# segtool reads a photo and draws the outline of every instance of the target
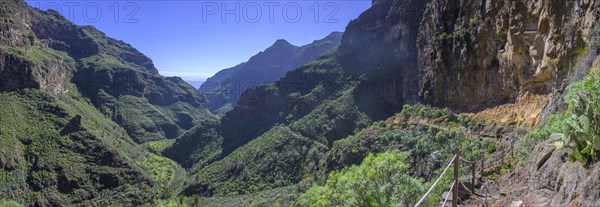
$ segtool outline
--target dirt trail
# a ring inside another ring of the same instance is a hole
[[[491,108],[475,113],[465,113],[464,115],[472,118],[491,121],[499,125],[511,125],[518,128],[531,129],[541,121],[541,117],[540,115],[543,109],[549,101],[552,95],[540,95],[534,94],[521,98],[518,102],[509,104],[502,105]]]

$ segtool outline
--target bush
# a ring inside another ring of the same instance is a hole
[[[479,120],[475,120],[470,118],[463,115],[459,115],[455,114],[447,108],[443,109],[421,104],[412,105],[406,104],[401,112],[402,115],[408,118],[413,117],[432,119],[444,118],[448,121],[452,123],[457,124],[468,126],[474,126],[472,127],[483,125]]]
[[[574,83],[570,86],[569,91],[566,97],[567,109],[564,113],[564,121],[558,122],[562,125],[556,133],[550,135],[550,139],[554,141],[554,145],[558,148],[562,148],[566,146],[572,146],[572,150],[569,156],[569,160],[577,160],[585,164],[590,159],[595,160],[597,157],[597,152],[600,151],[600,73],[596,72],[591,72],[582,80]]]
[[[311,188],[299,197],[294,206],[413,206],[422,194],[427,190],[422,180],[411,177],[408,173],[411,167],[407,164],[406,165],[409,154],[395,150],[375,155],[369,155],[360,166],[353,166],[341,172],[332,172],[324,186],[315,186]]]

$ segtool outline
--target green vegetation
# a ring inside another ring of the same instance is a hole
[[[211,186],[216,196],[230,196],[238,194],[246,194],[290,185],[298,182],[303,179],[304,174],[314,170],[307,166],[317,166],[319,160],[324,154],[324,147],[307,138],[300,135],[283,126],[274,127],[274,128],[236,150],[226,157],[207,166],[195,173],[199,184]]]
[[[176,103],[166,106],[157,105],[150,103],[146,98],[127,95],[119,97],[112,113],[115,120],[117,122],[127,130],[128,134],[134,138],[136,142],[141,143],[149,141],[157,141],[165,139],[175,139],[188,129],[207,120],[213,119],[213,115],[205,109],[199,109],[182,102]]]
[[[151,150],[157,153],[159,153],[170,147],[174,144],[176,140],[172,139],[164,139],[166,140],[152,141],[148,142],[148,145]]]
[[[165,137],[170,138],[174,138],[178,136],[178,128],[174,121],[163,113],[157,108],[148,103],[146,99],[133,96],[123,96],[119,98],[115,114],[116,114],[117,119],[128,132],[131,136],[136,138],[138,142],[143,142],[153,140],[159,140]]]
[[[232,110],[243,91],[257,85],[268,84],[273,83],[286,76],[287,72],[302,66],[318,58],[321,54],[338,46],[341,41],[342,33],[337,32],[331,34],[323,39],[315,41],[306,45],[299,47],[294,46],[286,42],[285,40],[277,42],[266,50],[250,58],[247,63],[242,63],[234,67],[227,69],[221,71],[214,76],[208,79],[206,83],[200,88],[204,89],[209,100],[210,109],[217,115],[223,115],[228,111]]]
[[[418,200],[421,195],[427,190],[423,184],[423,180],[414,178],[410,176],[411,168],[407,161],[409,154],[395,150],[375,155],[368,155],[362,163],[358,166],[353,166],[338,172],[331,172],[324,186],[314,186],[301,195],[296,202],[294,206],[321,206],[325,207],[332,206],[413,206]]]
[[[100,55],[96,55],[80,59],[81,63],[87,66],[93,66],[99,69],[109,69],[114,68],[125,67],[125,64],[122,63],[122,61],[112,56],[105,55],[103,54],[98,54]]]
[[[491,142],[489,138],[486,138],[482,140],[482,145],[485,150],[489,153],[494,153],[492,152],[496,151],[496,146],[492,141]]]
[[[551,115],[547,118],[544,124],[538,127],[517,142],[515,146],[518,158],[522,163],[537,143],[548,139],[554,142],[552,145],[559,149],[565,147],[571,147],[572,149],[568,159],[572,161],[577,160],[584,164],[591,160],[597,160],[600,147],[600,129],[597,128],[600,123],[600,106],[599,102],[600,88],[600,73],[597,71],[590,71],[583,79],[571,84],[568,89],[568,93],[564,97],[566,105],[566,109],[559,113]]]
[[[463,24],[465,25],[459,25],[455,28],[453,32],[449,34],[445,32],[443,32],[439,35],[439,39],[444,40],[446,40],[459,39],[464,37],[477,27],[479,23],[479,17],[475,16],[474,16],[467,20],[468,21]]]
[[[17,202],[13,200],[0,200],[0,207],[23,207],[23,205],[18,202]]]
[[[93,66],[79,71],[75,74],[74,81],[83,94],[90,98],[95,106],[114,121],[121,125],[136,142],[141,143],[176,138],[194,126],[216,118],[208,110],[204,104],[206,100],[192,87],[179,78],[166,78],[129,68],[123,68],[109,64],[104,64],[100,66]]]
[[[40,66],[48,66],[44,64],[52,63],[57,64],[61,64],[65,69],[69,70],[74,70],[75,66],[75,62],[73,58],[69,57],[67,53],[60,51],[58,51],[42,46],[37,45],[27,49],[16,47],[0,46],[0,49],[5,52],[15,55],[32,62],[34,64]]]
[[[260,192],[234,196],[224,197],[213,197],[202,199],[190,199],[193,201],[190,203],[200,203],[199,207],[203,205],[206,206],[231,207],[245,206],[258,207],[282,207],[287,206],[294,201],[298,195],[297,185],[291,185],[289,186],[262,191]],[[200,200],[197,202],[192,202],[195,200]]]
[[[204,167],[208,164],[213,162],[221,158],[221,153],[222,139],[220,139],[217,129],[218,125],[218,121],[212,121],[195,127],[189,130],[177,139],[175,143],[170,147],[165,149],[162,154],[176,161],[186,168],[196,169]]]
[[[365,114],[360,112],[351,96],[352,89],[340,92],[342,93],[340,97],[334,100],[327,100],[315,108],[312,112],[300,119],[290,124],[290,128],[311,139],[324,144],[330,145],[332,141],[346,137],[348,131],[355,134],[359,130],[367,127],[371,121]],[[313,94],[314,90],[303,98],[307,98]],[[318,85],[315,89],[320,89]]]
[[[457,147],[461,149],[462,155],[466,160],[478,160],[483,156],[496,150],[496,145],[490,139],[470,139],[458,131],[459,127],[477,127],[479,122],[452,113],[447,110],[423,105],[406,105],[401,113],[397,117],[406,119],[418,119],[443,120],[431,122],[421,122],[413,124],[387,125],[382,122],[378,122],[356,134],[334,142],[333,146],[321,166],[321,174],[330,173],[326,181],[316,180],[314,186],[299,198],[296,204],[300,206],[328,206],[332,205],[361,206],[390,206],[372,200],[378,192],[373,190],[357,195],[358,189],[374,189],[371,187],[365,187],[363,181],[369,183],[377,183],[384,186],[390,185],[397,186],[401,182],[392,180],[396,178],[403,178],[403,182],[412,184],[407,187],[398,187],[395,191],[409,190],[409,186],[415,189],[427,189],[431,184],[431,180],[437,177],[453,155]],[[405,192],[398,195],[394,193],[384,193],[380,195],[387,202],[392,202],[396,205],[409,206],[413,205],[417,196],[402,198]],[[377,182],[372,179],[361,180],[356,178],[368,178],[368,170],[378,169],[382,166],[389,167],[399,174],[386,174],[393,177],[375,177]],[[447,174],[429,198],[427,206],[437,203],[445,187],[440,186],[448,186],[450,178]],[[402,162],[385,162],[373,155],[383,152],[388,154],[384,156],[393,157],[402,153]],[[394,168],[405,165],[410,168],[410,174]],[[375,167],[364,164],[380,161]],[[346,167],[362,163],[360,166]]]
[[[478,26],[477,25],[479,21],[479,18],[476,16],[475,16],[469,19],[469,25],[472,27]]]
[[[592,71],[581,80],[577,82],[573,83],[569,86],[569,92],[565,97],[565,101],[567,105],[567,109],[562,114],[560,119],[553,119],[554,123],[549,123],[547,127],[553,127],[556,133],[548,137],[555,142],[555,146],[560,149],[565,146],[572,145],[572,150],[569,156],[570,160],[576,160],[585,164],[590,160],[597,160],[600,147],[600,111],[600,73],[596,71]]]
[[[482,126],[483,124],[482,122],[477,120],[468,118],[463,115],[458,115],[454,113],[447,109],[442,109],[421,104],[414,105],[405,105],[401,113],[404,116],[409,118],[412,117],[419,117],[429,119],[443,119],[448,122],[454,124],[463,125],[473,127]]]
[[[145,183],[151,179],[133,163],[134,156],[146,156],[130,139],[117,130],[118,126],[110,121],[80,98],[75,99],[69,96],[54,97],[38,90],[22,90],[20,91],[0,94],[0,124],[4,133],[0,136],[1,160],[6,160],[0,172],[0,189],[4,198],[15,199],[28,205],[36,202],[40,203],[57,202],[63,203],[102,204],[133,203],[142,202],[146,199],[144,194],[148,192],[152,193],[151,186]],[[75,114],[86,114],[82,118]],[[99,196],[108,194],[112,197]]]
[[[91,205],[108,205],[120,203],[132,203],[147,202],[150,196],[170,197],[182,189],[187,176],[184,170],[173,161],[157,155],[145,152],[129,138],[123,129],[99,112],[87,101],[74,93],[65,94],[56,97],[37,90],[23,90],[9,93],[0,93],[0,124],[2,132],[0,136],[0,158],[4,167],[0,169],[0,191],[4,198],[12,198],[24,203],[58,201],[65,203],[78,202]],[[36,157],[34,164],[24,158],[28,156]],[[77,194],[88,195],[84,198],[75,196]],[[71,114],[82,114],[79,119]],[[24,191],[26,185],[32,188]],[[157,184],[150,186],[149,181]],[[33,165],[42,166],[34,169]],[[109,194],[111,197],[100,196]],[[42,189],[46,194],[41,194]]]
[[[174,198],[172,199],[162,200],[158,200],[155,202],[154,202],[152,206],[157,207],[186,207],[191,206],[184,203],[181,203],[178,198]]]
[[[562,114],[552,114],[547,117],[544,124],[540,125],[534,129],[515,143],[515,151],[517,159],[520,163],[524,163],[527,157],[537,144],[545,140],[549,139],[552,134],[558,132],[565,132],[567,129],[565,123],[566,116]]]
[[[213,112],[216,115],[221,117],[225,115],[227,112],[232,110],[233,108],[232,104],[230,103],[228,103],[224,105]]]
[[[237,207],[241,206],[256,207],[281,207],[288,206],[298,197],[298,189],[297,185],[291,185],[289,186],[267,190],[255,193],[222,197],[215,196],[209,197],[202,197],[198,195],[194,195],[190,197],[186,196],[180,196],[157,200],[145,206],[160,207],[202,207],[206,206],[225,207]]]
[[[162,196],[164,198],[168,198],[172,197],[177,194],[176,190],[180,190],[183,186],[186,179],[186,172],[175,162],[167,158],[154,154],[150,154],[146,158],[138,160],[136,163],[140,166],[149,171],[152,178],[154,182],[158,183],[160,187],[158,191]]]
[[[352,92],[354,81],[344,81],[344,77],[340,70],[324,70],[328,67],[340,68],[333,56],[324,57],[288,74],[288,76],[277,83],[258,87],[245,93],[257,93],[255,103],[262,103],[251,106],[259,108],[242,117],[226,116],[220,123],[228,128],[222,129],[224,157],[215,162],[197,165],[193,172],[197,178],[196,186],[209,186],[215,196],[227,197],[239,194],[249,194],[294,184],[315,174],[328,148],[336,140],[341,139],[369,125],[371,121],[356,105]],[[193,138],[204,143],[198,145],[198,151],[191,156],[212,159],[205,149],[211,149],[215,139],[219,135],[196,133],[195,137],[186,135],[172,147],[180,149],[188,145],[178,145],[188,139]],[[285,88],[284,86],[296,84],[284,81],[294,81],[291,76],[309,77],[310,82],[300,87]],[[293,101],[294,104],[283,104],[281,100]],[[263,93],[277,97],[267,97],[263,100]],[[253,139],[244,144],[244,139]],[[258,117],[250,120],[246,117]],[[167,148],[168,152],[175,151]],[[234,149],[230,153],[227,149]],[[252,133],[258,134],[255,138]]]

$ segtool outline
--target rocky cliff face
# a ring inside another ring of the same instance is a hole
[[[434,0],[428,5],[421,27],[418,42],[422,89],[420,95],[423,102],[439,106],[445,106],[462,111],[470,111],[510,102],[515,102],[530,94],[547,94],[563,86],[562,81],[568,76],[570,66],[575,65],[574,61],[589,38],[588,32],[598,15],[600,2],[581,0],[573,1],[565,0],[549,3],[542,1],[444,1]]]
[[[354,93],[361,109],[367,111],[371,118],[377,120],[384,119],[401,110],[403,105],[407,103],[416,103],[418,99],[419,76],[418,53],[416,42],[421,20],[427,1],[382,1],[376,3],[358,18],[349,23],[339,50],[339,56],[343,63],[345,71],[356,76],[365,75]]]
[[[222,114],[230,110],[234,106],[244,90],[266,83],[272,83],[283,77],[287,72],[312,61],[320,55],[340,44],[342,33],[335,32],[320,40],[317,40],[309,44],[299,47],[291,44],[285,40],[281,39],[276,41],[272,46],[252,57],[246,62],[231,68],[220,71],[215,76],[210,78],[201,86],[200,91],[207,93],[211,110],[216,111]]]
[[[31,9],[26,6],[24,2],[16,1],[8,1],[0,11],[0,18],[2,21],[0,24],[0,43],[2,47],[0,54],[0,91],[7,91],[25,88],[40,88],[55,94],[61,93],[67,90],[64,83],[68,81],[71,74],[75,67],[73,59],[69,58],[63,53],[56,51],[45,49],[43,42],[36,38],[32,25],[36,21],[37,17],[33,14]],[[27,57],[35,57],[30,59]]]
[[[515,172],[505,175],[504,179],[514,181],[512,182],[502,182],[503,186],[508,193],[505,197],[496,201],[494,205],[499,206],[517,205],[518,206],[538,206],[542,205],[557,206],[595,206],[600,205],[600,197],[597,192],[600,187],[600,183],[597,178],[600,172],[600,165],[597,163],[590,164],[585,166],[578,162],[567,161],[569,149],[562,149],[558,150],[551,145],[551,142],[544,142],[535,148],[522,168]]]

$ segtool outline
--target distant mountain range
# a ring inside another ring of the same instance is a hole
[[[254,86],[274,82],[281,78],[288,72],[298,67],[306,64],[314,60],[323,53],[332,49],[340,45],[343,32],[333,32],[324,38],[303,46],[298,47],[291,44],[287,41],[282,39],[276,41],[272,46],[250,58],[248,61],[227,69],[221,70],[201,85],[200,90],[207,94],[210,109],[218,113],[224,113],[232,109],[243,91]]]

